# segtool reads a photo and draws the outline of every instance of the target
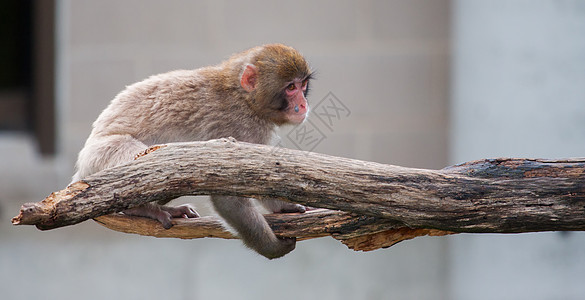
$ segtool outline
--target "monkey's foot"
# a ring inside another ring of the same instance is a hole
[[[179,206],[173,207],[169,206],[157,205],[152,203],[148,203],[143,205],[133,208],[124,211],[125,214],[133,216],[144,217],[150,218],[159,221],[165,229],[169,229],[173,226],[172,222],[172,218],[198,218],[199,214],[195,210],[194,208],[187,204]]]
[[[160,209],[169,213],[172,217],[177,218],[196,218],[200,217],[200,216],[191,205],[187,204],[183,204],[185,205],[175,206],[166,206],[162,205],[161,204]]]
[[[303,205],[291,203],[286,203],[285,201],[285,203],[281,208],[280,213],[303,213],[307,211],[307,207],[303,206]]]
[[[274,199],[259,199],[260,202],[265,208],[274,213],[303,213],[307,210],[305,206],[298,204],[283,201]]]

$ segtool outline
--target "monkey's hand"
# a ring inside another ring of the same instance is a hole
[[[266,244],[262,247],[256,250],[262,255],[268,258],[268,259],[272,259],[279,258],[287,254],[295,249],[296,245],[296,238],[292,237],[293,238],[285,237],[277,237],[277,242],[272,244]]]
[[[174,207],[170,206],[159,205],[152,203],[149,203],[133,208],[124,211],[125,214],[133,216],[145,217],[158,220],[166,230],[173,226],[172,222],[172,218],[198,218],[199,214],[195,210],[193,207],[187,204],[179,206]]]

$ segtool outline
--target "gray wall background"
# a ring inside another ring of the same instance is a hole
[[[453,13],[453,46],[451,114],[450,134],[451,138],[450,159],[452,163],[488,157],[541,157],[546,158],[583,157],[585,152],[585,1],[474,1],[460,0],[455,3]],[[466,235],[451,239],[449,246],[451,298],[457,299],[585,299],[585,234],[579,233],[548,233],[513,235]]]
[[[58,154],[53,158],[40,158],[30,137],[0,132],[0,256],[0,298],[87,299],[120,298],[229,299],[579,299],[585,297],[585,235],[551,233],[504,236],[490,235],[464,235],[447,238],[419,238],[382,250],[356,254],[331,238],[300,242],[294,252],[280,260],[268,261],[243,247],[239,242],[207,239],[187,241],[136,236],[110,231],[92,222],[45,232],[29,227],[12,227],[10,221],[22,203],[41,200],[51,192],[64,187],[72,174],[74,161],[97,115],[124,86],[153,74],[180,68],[194,68],[220,62],[230,54],[262,43],[281,42],[294,46],[304,53],[318,73],[310,101],[315,104],[332,92],[352,113],[335,121],[331,129],[320,127],[326,137],[313,151],[410,167],[437,168],[466,160],[502,156],[558,157],[582,156],[585,145],[585,1],[422,1],[325,1],[321,2],[227,1],[118,1],[60,0],[57,11],[57,58]],[[192,200],[201,212],[209,212],[203,198]],[[283,140],[291,128],[281,130]],[[314,114],[310,119],[320,126]]]

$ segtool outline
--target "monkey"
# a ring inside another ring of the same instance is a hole
[[[304,57],[294,48],[281,44],[267,44],[236,53],[220,64],[191,70],[178,70],[156,75],[128,86],[116,96],[93,123],[92,130],[78,156],[73,182],[104,169],[132,161],[136,155],[152,145],[176,142],[203,141],[212,139],[232,137],[239,141],[268,145],[273,138],[277,127],[287,124],[298,125],[305,121],[309,113],[308,94],[313,73]],[[271,229],[260,211],[255,208],[251,198],[219,195],[211,195],[211,200],[216,211],[236,232],[246,246],[269,259],[282,257],[295,248],[296,238],[277,237]],[[171,218],[198,218],[198,213],[189,205],[173,207],[165,205],[167,201],[156,203],[149,203],[125,210],[125,214],[156,219],[167,229],[172,226]],[[273,213],[305,212],[306,208],[302,205],[274,199],[259,199],[260,204]]]

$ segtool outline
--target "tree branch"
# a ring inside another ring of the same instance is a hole
[[[431,229],[415,229],[407,228],[396,222],[372,217],[362,217],[348,213],[323,209],[314,209],[302,214],[270,214],[265,216],[275,233],[280,236],[295,237],[301,241],[330,235],[345,244],[351,249],[358,251],[368,251],[391,246],[401,241],[411,239],[418,236],[440,236],[454,233]],[[163,238],[170,238],[193,239],[211,237],[229,239],[238,238],[223,227],[221,220],[215,217],[208,216],[190,219],[174,219],[172,228],[164,229],[159,222],[150,219],[130,216],[118,213],[96,217],[96,222],[112,230],[128,233]]]
[[[311,206],[339,210],[347,212],[320,210],[299,215],[280,215],[266,216],[276,232],[282,235],[304,238],[331,235],[360,250],[389,246],[397,235],[401,240],[419,235],[440,235],[455,232],[481,232],[510,233],[585,229],[585,159],[552,160],[530,159],[490,159],[471,162],[439,170],[414,169],[336,157],[302,151],[236,142],[229,138],[204,142],[170,144],[153,147],[132,162],[96,173],[49,196],[41,202],[23,205],[20,214],[13,219],[13,224],[35,225],[42,230],[75,224],[88,219],[121,211],[147,202],[187,195],[223,194],[260,198],[265,197],[282,199]],[[98,222],[115,230],[158,236],[189,238],[209,236],[231,238],[217,219],[177,220],[177,225],[168,231],[157,230],[150,220],[138,220],[126,216],[114,215],[100,218]],[[140,221],[152,224],[138,230]]]

